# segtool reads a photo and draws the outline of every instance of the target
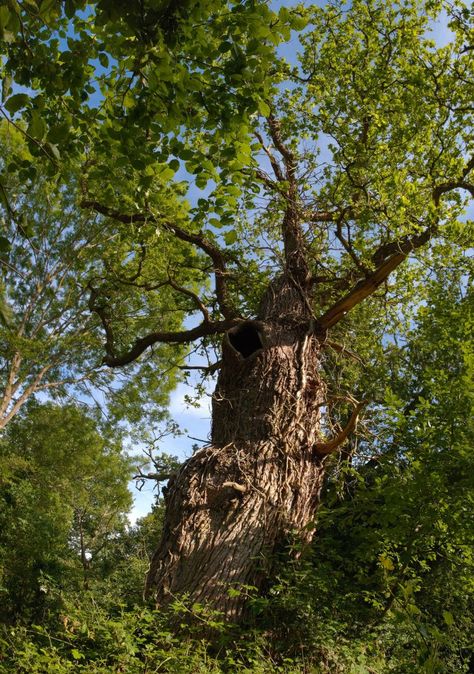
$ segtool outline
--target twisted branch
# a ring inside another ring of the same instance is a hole
[[[314,445],[314,449],[318,455],[322,455],[323,456],[328,455],[336,451],[345,441],[356,426],[360,412],[363,407],[367,405],[367,401],[362,401],[356,405],[345,428],[332,439],[324,442],[319,442]]]

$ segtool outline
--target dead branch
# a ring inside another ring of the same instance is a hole
[[[326,339],[322,344],[331,348],[337,352],[342,354],[346,354],[358,362],[363,364],[362,358],[356,354],[356,353],[349,349],[345,346],[331,340]]]
[[[175,473],[177,471],[159,472],[155,472],[143,473],[140,469],[138,473],[131,478],[134,480],[153,480],[157,482],[161,482],[169,480]]]
[[[364,406],[366,406],[368,401],[362,401],[356,405],[348,422],[345,428],[331,440],[324,442],[319,442],[314,445],[315,452],[319,455],[326,456],[338,450],[352,432],[356,426],[360,412]]]
[[[183,371],[192,370],[197,370],[202,371],[206,374],[211,374],[217,371],[222,365],[222,360],[220,360],[207,366],[201,365],[186,365],[178,366],[178,370],[179,369]]]
[[[246,486],[244,485],[239,484],[235,482],[224,482],[222,485],[223,488],[231,488],[241,493],[245,493],[247,490]]]

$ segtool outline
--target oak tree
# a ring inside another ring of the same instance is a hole
[[[12,34],[5,69],[20,82],[41,89],[39,97],[11,95],[4,105],[12,116],[24,108],[30,150],[48,155],[59,173],[69,157],[82,162],[79,206],[125,228],[131,255],[121,258],[128,274],[113,272],[115,284],[91,287],[91,308],[99,318],[105,337],[105,363],[115,369],[137,361],[158,345],[191,345],[205,353],[222,339],[222,355],[207,369],[220,370],[214,395],[211,441],[194,454],[168,484],[163,538],[151,564],[147,584],[162,605],[184,592],[194,602],[207,602],[235,621],[245,615],[245,587],[264,587],[275,552],[293,539],[301,545],[311,542],[328,456],[338,450],[353,432],[366,400],[345,395],[345,418],[338,428],[329,413],[337,400],[322,373],[326,350],[348,351],[349,321],[368,321],[368,328],[415,305],[431,265],[440,265],[452,245],[471,246],[473,232],[464,212],[474,194],[472,31],[468,6],[444,7],[442,2],[408,2],[398,5],[380,0],[358,0],[272,11],[263,2],[197,2],[180,11],[174,3],[66,3],[66,13],[51,16],[37,36],[23,28],[42,20],[41,11],[26,10],[24,26],[9,15],[7,27]],[[161,290],[189,316],[178,330],[166,314],[153,317],[155,326],[125,324],[115,309],[128,282],[149,298],[159,297]],[[287,61],[274,45],[291,38],[299,53]],[[144,269],[157,247],[165,252],[170,264]],[[18,65],[18,50],[24,42],[31,47],[31,63]],[[105,71],[86,65],[83,49],[88,45]],[[433,29],[445,20],[445,43],[435,42]],[[50,45],[46,39],[55,20],[61,38]],[[84,40],[67,35],[67,17]],[[42,56],[48,44],[55,53],[48,64]],[[151,228],[156,238],[140,239]],[[94,79],[101,92],[94,101]]]

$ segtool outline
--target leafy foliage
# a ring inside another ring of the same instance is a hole
[[[337,674],[466,674],[473,669],[473,366],[472,224],[466,213],[474,193],[472,9],[460,3],[362,1],[273,10],[266,2],[162,1],[11,0],[0,4],[2,99],[0,198],[1,344],[0,531],[1,600],[0,672],[270,672]],[[132,529],[125,524],[131,498],[125,485],[131,472],[117,422],[150,425],[160,419],[187,344],[198,339],[198,353],[211,357],[217,336],[242,317],[255,315],[263,289],[285,266],[285,233],[282,218],[296,208],[315,290],[312,312],[322,328],[333,327],[325,343],[324,365],[328,396],[323,423],[329,434],[343,426],[355,398],[369,400],[366,417],[330,468],[314,547],[291,565],[286,558],[266,596],[253,597],[253,618],[241,630],[228,630],[209,609],[178,599],[169,613],[152,611],[140,598],[142,579],[162,525],[162,503]],[[104,394],[108,424],[66,399]],[[445,15],[448,25],[446,44],[436,44],[430,30]],[[299,55],[286,62],[282,44],[298,34]],[[108,364],[127,364],[119,375],[103,366],[104,339]],[[202,630],[189,629],[190,613]]]
[[[0,256],[4,293],[5,319],[0,329],[2,347],[1,404],[1,426],[5,426],[34,394],[61,396],[72,393],[89,395],[92,387],[103,389],[110,413],[117,419],[139,424],[144,418],[149,423],[162,419],[168,392],[176,377],[169,372],[167,386],[163,371],[169,370],[169,362],[179,362],[180,352],[158,348],[148,360],[118,376],[103,366],[103,339],[99,318],[91,309],[100,286],[102,294],[112,295],[121,275],[132,278],[138,264],[143,267],[143,284],[151,266],[163,266],[162,258],[169,252],[159,248],[145,264],[135,261],[147,240],[148,245],[154,244],[155,231],[141,231],[139,241],[131,243],[124,228],[108,227],[95,216],[77,209],[74,193],[77,176],[69,173],[68,188],[60,187],[46,176],[37,179],[33,186],[23,183],[15,173],[9,173],[12,154],[21,152],[27,161],[33,161],[20,133],[8,126],[1,125],[2,166],[8,176],[3,185],[5,200],[2,212],[4,233],[0,240]],[[157,314],[171,326],[179,325],[182,314],[178,307],[170,306],[170,297],[163,293],[158,298],[152,291],[144,301],[138,288],[131,282],[121,285],[120,303],[113,303],[113,311],[124,332],[139,330],[141,324],[150,327],[150,314],[153,326]],[[115,334],[118,345],[121,339],[118,329]],[[145,302],[147,314],[143,319]]]
[[[1,440],[0,460],[2,469],[1,490],[1,518],[2,526],[1,557],[2,579],[2,620],[9,620],[20,615],[25,619],[29,615],[40,618],[47,602],[47,591],[43,587],[50,577],[55,583],[75,583],[88,580],[91,565],[95,567],[112,541],[124,528],[132,499],[126,483],[132,469],[129,460],[123,457],[120,439],[101,430],[96,420],[78,407],[30,404],[26,413],[14,420]]]

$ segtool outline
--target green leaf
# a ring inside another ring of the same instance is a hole
[[[74,0],[66,0],[64,10],[67,18],[72,19],[75,13],[75,9]]]
[[[225,53],[229,52],[232,48],[232,43],[227,40],[226,40],[222,42],[219,47],[219,52],[221,53]]]
[[[383,568],[388,571],[393,571],[395,567],[394,566],[393,562],[389,557],[382,553],[379,557],[380,562]]]
[[[224,238],[226,245],[231,245],[235,243],[238,239],[238,235],[236,231],[237,230],[229,230],[224,234]]]
[[[176,172],[178,171],[180,167],[180,163],[179,160],[175,159],[172,159],[168,164],[169,168]]]
[[[4,105],[8,112],[13,115],[16,112],[27,105],[30,99],[28,95],[24,93],[18,93],[8,98]]]
[[[37,110],[33,110],[31,116],[31,120],[27,130],[27,133],[34,138],[40,140],[44,137],[46,130],[46,124]]]
[[[47,135],[47,139],[52,143],[56,144],[60,143],[64,141],[69,137],[70,131],[70,126],[67,124],[63,124],[50,128]]]
[[[44,146],[50,157],[55,160],[58,161],[60,160],[61,156],[58,148],[57,145],[49,142],[47,142]]]
[[[290,18],[289,22],[292,29],[298,31],[304,30],[308,24],[308,18],[294,12],[292,12]]]
[[[7,252],[11,249],[11,245],[10,240],[3,236],[0,236],[0,252]]]
[[[240,590],[233,588],[228,588],[227,593],[230,598],[234,598],[238,597],[242,594]]]
[[[0,6],[0,31],[3,31],[7,25],[10,19],[11,15],[11,13],[8,7],[4,5]]]
[[[258,110],[262,116],[267,117],[270,115],[271,111],[270,106],[264,101],[260,99],[258,102]]]
[[[98,56],[98,58],[100,65],[104,68],[108,68],[109,64],[109,60],[107,54],[103,53],[105,52],[100,52]]]
[[[0,292],[0,323],[6,326],[10,326],[13,318],[13,311],[8,302],[3,292]]]
[[[202,176],[198,176],[196,179],[196,187],[198,187],[200,189],[205,189],[207,185],[208,179]]]
[[[442,615],[445,622],[448,626],[451,626],[455,623],[454,618],[451,612],[447,611],[443,611]]]

